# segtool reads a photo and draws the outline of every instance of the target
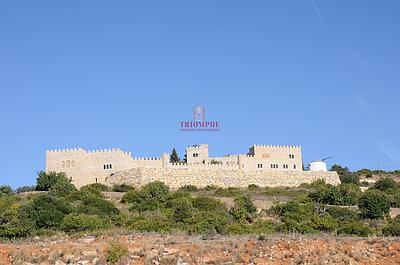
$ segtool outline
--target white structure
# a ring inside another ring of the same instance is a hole
[[[314,161],[310,163],[309,170],[312,171],[316,172],[318,171],[327,172],[328,170],[327,171],[327,166],[325,162],[320,160],[318,161]]]

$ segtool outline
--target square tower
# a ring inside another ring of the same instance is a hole
[[[186,148],[187,162],[189,164],[202,164],[207,163],[209,159],[208,148],[208,144],[199,144],[201,145],[196,145],[190,146]]]

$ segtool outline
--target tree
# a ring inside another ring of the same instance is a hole
[[[10,195],[13,194],[13,191],[11,187],[7,185],[4,185],[0,186],[0,196]]]
[[[65,181],[65,180],[69,181],[66,177],[65,173],[61,172],[59,173],[55,172],[51,172],[47,173],[43,171],[42,171],[38,173],[36,189],[38,191],[48,191],[59,181]]]
[[[351,173],[348,167],[343,167],[340,165],[336,164],[331,167],[330,171],[335,171],[337,172],[339,176],[346,175],[352,174]]]
[[[383,191],[387,191],[385,190],[391,189],[396,190],[398,187],[397,183],[391,178],[387,178],[387,177],[379,180],[374,184],[374,188]]]
[[[180,159],[177,153],[175,148],[173,148],[170,158],[170,162],[172,163],[176,163],[180,161]]]
[[[381,219],[389,213],[390,209],[390,202],[386,195],[382,191],[375,189],[367,190],[360,198],[358,203],[358,207],[362,214],[364,218],[377,219]]]

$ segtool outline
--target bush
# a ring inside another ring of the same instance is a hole
[[[28,219],[24,219],[19,215],[17,201],[17,197],[13,196],[4,196],[0,198],[0,239],[11,239],[25,237],[29,235],[33,232],[33,225]]]
[[[155,181],[150,183],[146,185],[135,195],[131,197],[132,201],[130,202],[134,205],[130,208],[132,211],[140,211],[138,212],[149,210],[154,210],[158,209],[163,208],[164,204],[170,196],[170,191],[168,186],[163,183],[159,181]]]
[[[33,201],[28,204],[21,207],[20,210],[20,217],[26,220],[31,220],[37,228],[59,228],[62,221],[64,217],[73,211],[73,209],[64,199],[55,197],[49,194],[40,194],[34,197]]]
[[[399,237],[400,235],[400,223],[396,222],[397,223],[392,223],[384,227],[382,231],[385,236],[394,236]]]
[[[195,213],[188,221],[189,227],[189,233],[195,233],[210,236],[217,234],[227,234],[227,226],[228,220],[226,215],[215,212],[202,212],[204,211]]]
[[[13,194],[13,191],[11,187],[7,185],[4,185],[0,186],[0,196],[7,196]]]
[[[249,190],[256,190],[260,188],[258,185],[254,184],[249,184],[248,187]]]
[[[29,192],[34,191],[36,190],[36,186],[34,185],[30,186],[22,186],[16,189],[15,192],[15,193],[19,194],[17,193]]]
[[[107,252],[106,261],[111,264],[114,264],[118,262],[122,258],[125,256],[127,256],[129,252],[127,247],[121,243],[117,242],[112,242]]]
[[[80,188],[80,191],[85,192],[89,192],[98,196],[102,197],[102,192],[105,192],[110,191],[110,187],[106,186],[106,185],[99,183],[94,183],[92,184],[86,185]]]
[[[81,192],[82,196],[78,200],[73,203],[76,204],[76,212],[81,214],[92,215],[96,215],[104,219],[110,219],[114,216],[118,215],[121,212],[115,206],[114,204],[94,194],[89,193]]]
[[[340,184],[339,186],[327,187],[318,190],[309,194],[309,197],[314,201],[318,203],[328,204],[333,205],[356,205],[360,196],[361,196],[361,191],[359,187],[354,184]]]
[[[77,191],[77,190],[73,184],[66,178],[59,178],[57,182],[50,188],[50,194],[54,195],[55,196],[65,196]]]
[[[348,174],[344,175],[340,175],[340,177],[339,175],[341,183],[345,183],[358,185],[360,184],[359,181],[359,177],[357,175],[353,174]]]
[[[352,210],[347,208],[341,207],[332,206],[327,208],[327,212],[335,219],[341,222],[346,221],[350,222],[359,221],[360,217],[359,216],[356,212]]]
[[[66,216],[65,216],[61,224],[61,230],[68,232],[90,231],[101,229],[106,227],[105,222],[104,224],[103,220],[98,217],[93,215],[79,214],[70,214]]]
[[[363,217],[373,219],[378,219],[382,218],[388,214],[390,210],[390,202],[386,195],[380,190],[372,189],[373,190],[368,190],[363,194],[359,200],[358,207],[361,212]]]
[[[359,236],[363,236],[365,237],[373,234],[373,232],[371,228],[367,226],[362,225],[360,222],[350,221],[346,221],[344,222],[340,222],[339,224],[338,233],[341,234],[355,235]]]
[[[193,207],[197,209],[199,211],[210,212],[225,213],[227,209],[226,208],[224,204],[217,200],[211,197],[201,196],[192,199],[192,203]]]
[[[192,185],[187,185],[180,187],[178,191],[187,192],[196,192],[198,190],[196,186]]]
[[[387,191],[388,189],[397,190],[398,188],[398,184],[391,178],[382,178],[375,183],[373,187],[376,189],[383,191]]]
[[[36,190],[39,191],[48,191],[59,181],[69,181],[66,177],[65,173],[61,172],[60,173],[52,172],[47,173],[43,171],[42,171],[38,173],[38,176],[36,182]]]
[[[172,209],[174,214],[174,221],[179,223],[180,222],[184,222],[193,215],[193,206],[191,201],[190,198],[180,197],[182,198],[172,199],[174,200],[169,200],[166,205],[167,207]]]
[[[130,219],[127,224],[128,227],[133,230],[143,232],[156,232],[161,233],[170,232],[173,227],[172,221],[164,214],[156,212],[144,212],[143,214],[137,215]]]
[[[239,221],[250,220],[252,215],[257,211],[257,209],[252,202],[249,196],[242,195],[238,196],[234,199],[235,205],[235,206],[230,209],[229,212],[234,219]]]
[[[218,188],[215,192],[214,194],[219,197],[234,197],[240,194],[240,190],[238,188],[234,188],[231,187],[227,188]]]
[[[134,187],[124,184],[119,184],[121,185],[114,185],[112,189],[112,191],[117,192],[127,192],[135,189],[134,188]]]
[[[123,195],[121,199],[121,203],[132,203],[138,200],[139,200],[139,192],[135,190],[130,190],[132,191],[129,191]]]

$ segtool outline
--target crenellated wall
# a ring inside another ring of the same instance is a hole
[[[227,169],[204,167],[199,167],[195,168],[191,167],[170,167],[168,168],[137,168],[126,171],[117,172],[110,176],[106,180],[106,184],[111,186],[115,184],[121,184],[123,183],[137,187],[140,187],[152,181],[162,181],[172,189],[177,189],[182,186],[187,185],[193,185],[199,187],[205,187],[208,185],[214,185],[220,187],[248,187],[248,185],[253,184],[263,187],[267,186],[272,187],[280,186],[289,187],[295,187],[305,183],[310,183],[319,179],[323,179],[328,183],[334,185],[340,184],[339,178],[336,172],[285,171],[270,171],[254,170],[248,171],[231,168]]]
[[[151,179],[163,180],[165,182],[177,187],[187,182],[197,186],[202,186],[212,184],[226,186],[243,186],[254,183],[262,186],[277,185],[290,186],[294,183],[310,182],[317,173],[303,172],[302,167],[302,161],[301,146],[252,145],[248,154],[229,155],[218,157],[209,157],[207,144],[203,144],[187,147],[187,163],[169,163],[169,153],[163,153],[160,157],[134,158],[130,152],[125,152],[117,148],[89,151],[79,148],[46,151],[46,171],[65,172],[75,186],[79,187],[93,183],[106,183],[106,178],[110,176],[114,177],[123,172],[137,177],[140,183],[146,183]],[[327,177],[333,184],[339,179],[335,179],[330,172],[317,174]]]

